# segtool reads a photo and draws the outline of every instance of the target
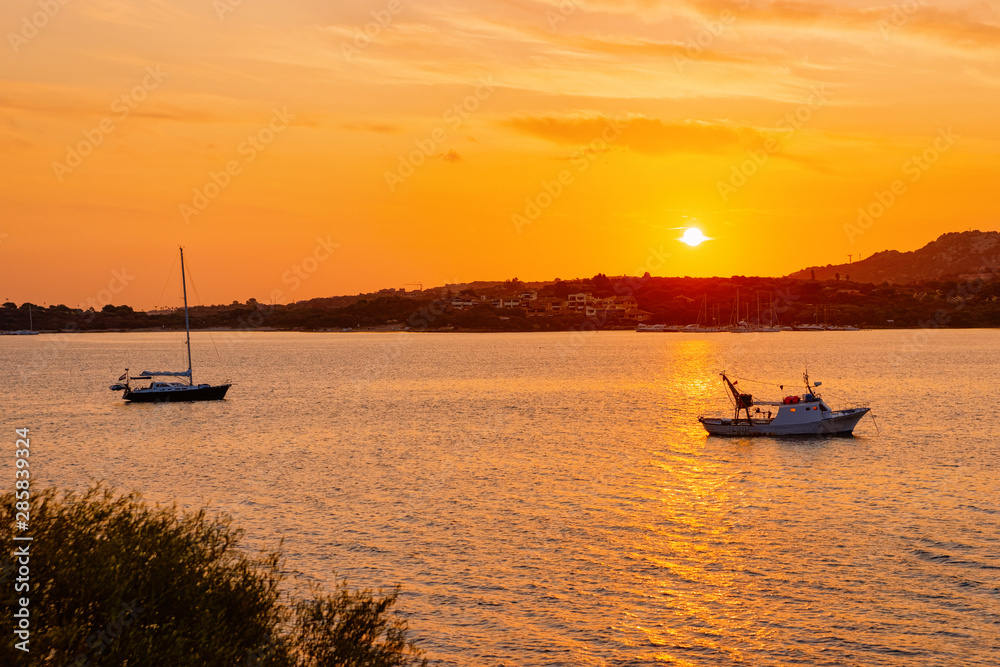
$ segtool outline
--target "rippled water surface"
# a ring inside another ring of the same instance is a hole
[[[995,665],[1000,663],[1000,423],[995,410],[1000,331],[862,332],[688,335],[605,332],[594,334],[194,334],[196,381],[235,380],[226,402],[127,406],[107,388],[124,369],[183,369],[183,342],[177,334],[100,334],[0,338],[5,423],[33,429],[33,472],[46,484],[82,489],[97,478],[190,508],[209,503],[246,527],[249,545],[285,543],[289,569],[329,583],[336,572],[358,586],[404,585],[401,605],[420,644],[441,665]],[[805,366],[833,406],[870,404],[879,422],[863,419],[853,438],[753,439],[707,438],[695,416],[729,407],[717,374],[723,369],[741,379],[740,388],[766,399],[797,389]]]

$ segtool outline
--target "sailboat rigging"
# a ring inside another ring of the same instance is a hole
[[[228,382],[218,385],[202,384],[194,385],[193,380],[189,313],[187,297],[183,247],[180,251],[182,288],[183,293],[188,367],[186,371],[175,372],[167,371],[157,372],[145,371],[135,376],[130,375],[128,367],[117,383],[109,387],[113,391],[124,390],[123,399],[129,402],[181,402],[223,399],[232,384]],[[187,383],[155,381],[159,377],[187,377]],[[131,383],[137,380],[148,380],[152,383],[143,387],[133,387]]]

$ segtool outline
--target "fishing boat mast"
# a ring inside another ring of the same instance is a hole
[[[186,340],[188,363],[188,367],[187,372],[189,380],[189,385],[193,387],[192,359],[191,354],[190,331],[188,305],[186,290],[186,282],[184,264],[183,247],[180,247],[182,286],[184,306],[186,333]]]
[[[752,425],[750,409],[753,405],[752,394],[741,393],[736,387],[734,383],[730,381],[724,370],[720,375],[734,397],[735,403],[735,409],[733,425],[738,425],[741,419],[740,414],[742,410],[746,414],[745,418],[747,425]]]

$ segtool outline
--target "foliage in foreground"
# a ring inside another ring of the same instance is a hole
[[[137,493],[121,497],[99,484],[81,496],[47,490],[30,500],[30,591],[14,593],[15,581],[20,575],[9,555],[26,542],[13,542],[10,528],[0,532],[5,557],[0,572],[0,623],[7,637],[0,644],[0,665],[75,665],[205,667],[311,667],[344,666],[389,667],[427,664],[420,651],[408,640],[406,624],[394,610],[399,588],[388,591],[353,591],[342,580],[330,594],[313,587],[311,599],[297,599],[282,590],[281,552],[248,555],[238,547],[243,531],[232,526],[228,518],[148,506]],[[14,648],[15,601],[22,596],[30,599],[30,654]],[[15,497],[10,493],[0,497],[0,526],[15,526]]]

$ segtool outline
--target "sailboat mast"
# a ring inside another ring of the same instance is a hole
[[[29,302],[29,331],[33,331],[33,320],[31,304]]]
[[[190,331],[188,305],[186,290],[186,281],[184,265],[183,248],[180,247],[182,286],[184,305],[186,333],[186,341],[188,361],[188,371],[189,385],[193,385],[193,380],[191,356]]]

